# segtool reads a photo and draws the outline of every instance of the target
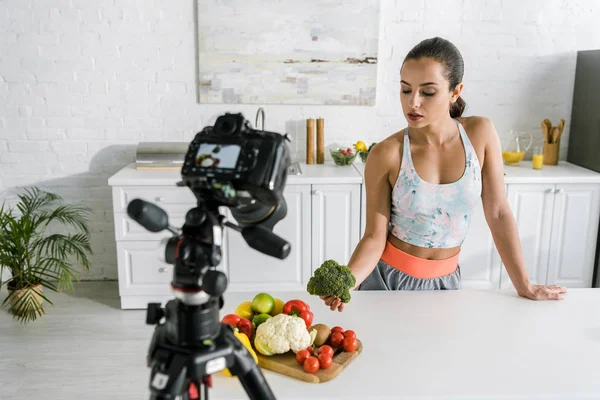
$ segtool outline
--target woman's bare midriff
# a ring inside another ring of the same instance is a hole
[[[415,257],[430,260],[440,260],[450,258],[458,254],[460,250],[460,246],[451,248],[425,248],[412,245],[405,242],[392,235],[394,234],[388,233],[388,241],[395,247]]]

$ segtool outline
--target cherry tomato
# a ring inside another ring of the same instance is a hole
[[[301,350],[296,353],[296,359],[298,363],[303,365],[304,361],[310,357],[311,355],[308,350],[304,349],[305,350]]]
[[[357,346],[357,344],[356,339],[349,338],[345,338],[343,341],[343,345],[344,351],[348,352],[352,352],[356,350]]]
[[[356,339],[356,335],[354,331],[350,330],[347,330],[343,332],[343,334],[345,338],[349,338]]]
[[[318,351],[318,355],[325,354],[327,354],[331,356],[332,358],[334,352],[332,347],[328,345],[324,345],[320,347]]]
[[[313,355],[314,353],[314,348],[311,346],[310,346],[306,349],[309,351],[310,355]]]
[[[318,358],[313,356],[311,356],[304,361],[303,366],[304,371],[308,373],[315,373],[319,370],[320,366],[320,363]]]
[[[347,148],[346,151],[350,156],[352,153],[352,149],[351,148]]]
[[[340,326],[336,326],[332,328],[331,331],[332,334],[336,332],[342,332],[342,333],[344,332],[343,328],[340,327]]]
[[[320,362],[320,367],[321,369],[325,369],[329,368],[332,364],[332,358],[329,354],[323,353],[318,356],[319,364]]]
[[[344,339],[344,338],[343,334],[339,332],[336,332],[331,335],[331,337],[330,342],[332,347],[341,347],[343,343]]]

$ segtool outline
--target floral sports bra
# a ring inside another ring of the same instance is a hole
[[[481,169],[476,153],[460,121],[455,120],[457,124],[465,151],[466,157],[466,165],[463,176],[457,181],[447,184],[433,184],[425,181],[418,176],[411,157],[410,142],[407,128],[404,135],[404,145],[402,161],[399,175],[392,191],[392,200],[390,216],[390,230],[395,237],[407,243],[417,246],[428,248],[449,248],[462,245],[470,225],[471,211],[480,199],[482,190]]]

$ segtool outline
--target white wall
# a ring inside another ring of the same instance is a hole
[[[94,268],[82,278],[116,278],[117,274],[110,191],[106,184],[107,177],[134,159],[135,145],[140,141],[187,141],[224,111],[243,112],[252,123],[258,106],[197,105],[196,80],[194,0],[1,0],[0,5],[0,189],[32,184],[50,187],[70,200],[83,200],[94,209],[93,228]],[[545,118],[567,120],[561,157],[565,158],[575,66],[576,50],[600,48],[600,4],[595,0],[410,0],[382,0],[379,52],[377,105],[373,107],[330,106],[266,106],[266,129],[290,133],[299,139],[293,150],[302,158],[304,122],[306,118],[324,117],[326,126],[326,145],[332,142],[377,141],[405,126],[398,98],[398,71],[404,56],[413,45],[425,38],[438,35],[453,41],[462,52],[466,65],[464,97],[468,104],[467,115],[482,115],[492,118],[501,136],[514,127],[534,129],[539,135],[539,122]],[[257,10],[246,10],[249,18]]]

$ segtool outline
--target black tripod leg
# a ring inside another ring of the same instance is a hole
[[[258,365],[254,364],[253,368],[244,375],[237,376],[240,382],[251,400],[275,400],[275,397],[261,371]]]
[[[259,367],[255,362],[252,356],[244,346],[235,336],[230,327],[225,326],[221,330],[219,336],[219,340],[223,340],[231,345],[233,349],[233,365],[229,366],[229,370],[233,376],[237,376],[245,391],[251,400],[276,400],[276,399],[261,371]]]

